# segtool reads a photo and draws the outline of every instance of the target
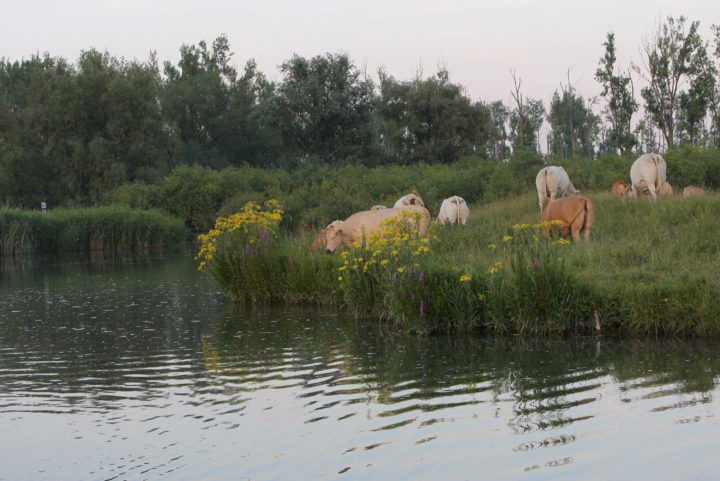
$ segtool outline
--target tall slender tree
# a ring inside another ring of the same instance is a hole
[[[622,154],[636,145],[637,141],[631,127],[632,116],[638,109],[638,105],[634,98],[634,92],[632,79],[629,70],[626,74],[618,71],[616,67],[616,56],[615,37],[614,33],[608,32],[606,41],[602,43],[605,48],[605,54],[600,60],[600,67],[596,70],[595,78],[602,86],[601,96],[605,98],[607,104],[603,113],[609,124],[607,135],[607,147]]]

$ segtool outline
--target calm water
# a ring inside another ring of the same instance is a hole
[[[2,266],[0,273],[0,480],[230,480],[423,479],[430,480],[521,479],[642,479],[671,480],[720,478],[720,459],[717,454],[720,437],[720,343],[673,340],[586,338],[566,340],[455,338],[412,339],[354,322],[346,313],[323,309],[241,309],[232,306],[194,266],[190,253],[151,257],[81,260],[55,257]]]

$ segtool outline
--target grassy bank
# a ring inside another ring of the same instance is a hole
[[[0,256],[16,255],[31,252],[56,252],[67,251],[137,249],[180,242],[186,237],[186,230],[182,221],[154,211],[145,211],[119,206],[76,209],[54,209],[44,214],[38,211],[29,211],[17,209],[0,209]]]
[[[252,221],[243,225],[242,237],[218,242],[206,268],[230,297],[239,302],[321,303],[343,305],[364,319],[390,323],[401,329],[416,332],[476,331],[521,334],[584,334],[596,332],[598,325],[602,333],[644,333],[720,335],[720,259],[718,252],[720,198],[712,194],[703,198],[683,199],[677,196],[652,200],[624,201],[605,193],[586,193],[596,204],[596,221],[590,243],[563,242],[538,236],[537,225],[540,216],[534,193],[473,208],[468,226],[433,226],[427,239],[416,239],[412,230],[401,224],[386,226],[385,240],[364,244],[339,256],[307,252],[314,233],[306,232],[288,237],[278,234],[264,242]],[[216,229],[218,240],[226,235]],[[254,251],[252,245],[268,246]]]

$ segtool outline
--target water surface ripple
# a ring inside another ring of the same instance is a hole
[[[0,291],[0,480],[251,479],[631,479],[717,479],[720,469],[713,453],[720,435],[717,382],[720,371],[720,348],[712,341],[584,338],[564,340],[488,339],[473,337],[411,338],[358,323],[345,313],[324,309],[244,309],[230,305],[207,278],[197,273],[188,255],[101,263],[88,261],[4,271]]]

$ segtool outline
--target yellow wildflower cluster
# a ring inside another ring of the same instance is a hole
[[[239,233],[246,244],[251,247],[257,245],[270,238],[276,238],[279,224],[282,219],[283,211],[276,200],[267,200],[262,208],[255,202],[247,202],[241,212],[236,213],[229,217],[221,217],[216,220],[215,227],[206,234],[201,234],[197,237],[201,242],[201,247],[195,259],[200,261],[199,269],[203,268],[208,262],[212,261],[218,247],[219,242],[233,232]]]
[[[425,237],[420,237],[418,228],[421,220],[421,214],[417,212],[404,212],[394,217],[385,220],[380,224],[380,228],[369,237],[363,236],[362,242],[357,242],[352,246],[354,250],[341,252],[345,263],[338,270],[342,271],[349,269],[365,273],[374,265],[385,266],[391,262],[394,267],[412,258],[410,265],[418,266],[419,257],[430,252],[430,240],[438,238],[433,233],[434,225],[431,225]],[[404,267],[398,267],[397,272],[403,272]]]

